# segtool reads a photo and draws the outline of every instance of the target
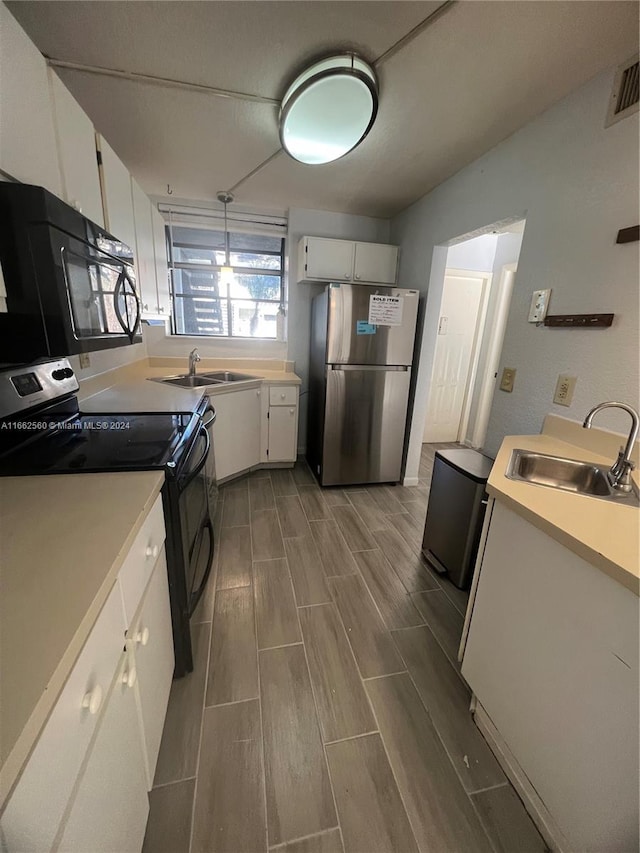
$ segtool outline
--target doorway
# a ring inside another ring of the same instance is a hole
[[[521,220],[460,240],[446,248],[446,257],[438,315],[431,322],[436,329],[432,352],[433,357],[422,439],[423,443],[455,442],[481,450],[486,439],[498,370],[525,223]]]

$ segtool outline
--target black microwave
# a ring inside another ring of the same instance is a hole
[[[0,261],[6,292],[6,303],[0,302],[0,362],[13,364],[66,356],[140,342],[140,301],[136,286],[133,252],[130,248],[42,187],[0,181]]]

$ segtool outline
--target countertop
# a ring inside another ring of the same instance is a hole
[[[640,508],[519,481],[508,479],[505,475],[513,450],[517,448],[601,464],[606,468],[610,467],[613,459],[561,440],[552,435],[509,436],[504,439],[488,480],[487,491],[537,527],[635,593],[640,596]],[[513,552],[517,554],[517,542]]]
[[[106,600],[129,549],[161,489],[165,476],[159,472],[111,473],[0,478],[0,589],[0,685],[0,804],[4,801],[50,712]]]
[[[263,384],[301,385],[301,378],[289,371],[261,370],[245,371],[257,378],[245,381],[202,386],[194,389],[152,381],[153,379],[186,373],[182,359],[179,366],[141,367],[137,377],[128,376],[125,381],[116,381],[112,386],[91,395],[83,396],[82,386],[78,392],[82,411],[87,413],[128,412],[175,412],[194,411],[204,394],[211,397],[247,388],[258,387]],[[202,367],[198,373],[211,372],[217,368]]]

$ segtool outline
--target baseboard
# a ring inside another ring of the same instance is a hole
[[[546,843],[554,853],[570,853],[572,848],[532,784],[483,707],[474,695],[472,705],[473,718],[506,775],[518,794],[531,818]]]
[[[402,485],[406,487],[413,486],[417,486],[419,483],[419,477],[405,477],[402,482]]]

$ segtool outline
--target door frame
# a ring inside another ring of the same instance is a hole
[[[492,272],[488,271],[465,270],[451,267],[446,267],[444,271],[443,283],[438,310],[438,319],[441,311],[444,294],[445,281],[448,276],[470,278],[475,278],[481,281],[481,293],[476,320],[465,390],[456,439],[459,442],[463,441],[467,431],[479,361],[485,329],[487,312],[493,277]],[[425,420],[423,427],[423,438],[426,425],[426,420],[429,410],[429,402],[433,387],[433,378],[435,367],[435,349],[426,403]],[[436,337],[436,349],[438,342]]]
[[[482,448],[487,434],[491,408],[496,388],[497,372],[502,351],[517,268],[517,262],[503,265],[498,283],[497,302],[493,322],[491,328],[486,330],[489,342],[488,347],[486,369],[482,382],[477,411],[470,443],[473,448]]]

